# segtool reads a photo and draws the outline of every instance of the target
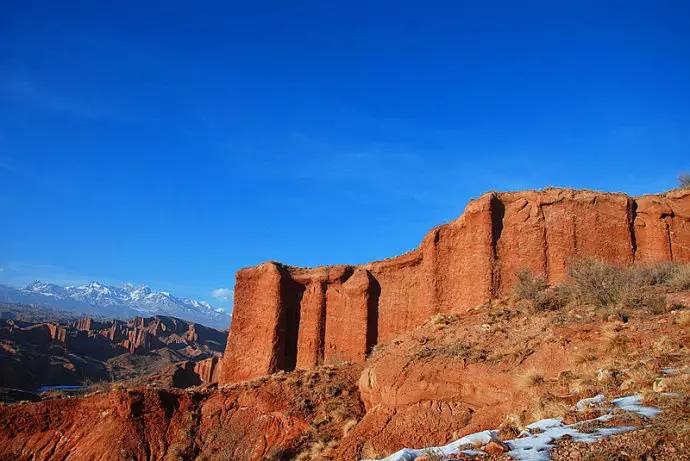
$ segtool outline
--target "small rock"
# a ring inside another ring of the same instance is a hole
[[[483,451],[490,455],[499,455],[508,451],[510,451],[510,447],[505,443],[501,441],[497,440],[492,440],[482,448],[482,452]]]
[[[654,381],[654,382],[652,387],[654,392],[662,392],[666,390],[667,388],[666,382],[664,378],[659,378]]]

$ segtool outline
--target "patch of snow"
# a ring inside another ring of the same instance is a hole
[[[641,395],[633,395],[615,399],[611,401],[612,404],[625,411],[635,413],[648,418],[652,418],[662,411],[661,409],[654,407],[641,405],[642,397]]]
[[[458,453],[470,455],[485,455],[485,452],[468,447],[482,446],[497,438],[497,432],[492,430],[487,430],[467,435],[447,445],[440,447],[434,447],[419,449],[413,449],[405,448],[379,461],[412,461],[417,457],[425,454],[431,452],[447,455]]]
[[[590,420],[583,421],[568,425],[564,425],[561,418],[555,418],[539,420],[528,425],[526,430],[517,438],[505,441],[510,449],[507,454],[515,460],[524,461],[548,461],[555,443],[566,435],[576,442],[591,443],[610,436],[639,429],[634,426],[619,426],[603,427],[595,429],[590,432],[582,432],[580,428],[595,421],[608,421],[614,418],[611,407],[607,406],[609,413]],[[430,452],[441,454],[445,456],[460,453],[471,455],[487,455],[483,451],[476,449],[498,438],[496,430],[487,430],[467,435],[445,446],[420,449],[413,449],[405,448],[379,461],[412,461],[417,457]],[[632,395],[611,400],[611,404],[624,411],[639,414],[650,418],[656,416],[661,410],[654,407],[645,406],[641,404],[642,398],[638,395]],[[597,406],[603,406],[607,401],[603,395],[598,395],[591,398],[581,400],[574,406],[578,411]]]
[[[630,426],[624,426],[610,427],[597,429],[593,432],[580,432],[577,428],[584,423],[577,423],[570,425],[563,425],[559,420],[558,424],[553,424],[553,420],[545,420],[537,422],[535,427],[545,427],[546,429],[536,434],[531,434],[525,437],[509,440],[505,442],[511,449],[507,454],[516,460],[525,461],[548,461],[550,458],[550,452],[554,447],[554,443],[565,436],[569,436],[576,442],[580,442],[591,443],[614,434],[626,432],[636,429],[636,427]]]
[[[606,401],[605,396],[601,394],[599,394],[593,397],[583,399],[577,402],[575,406],[576,410],[581,411],[594,407],[599,406]]]
[[[531,430],[535,430],[535,429],[543,431],[553,427],[557,427],[561,426],[562,418],[554,418],[552,419],[545,419],[532,423],[527,426],[527,429]]]

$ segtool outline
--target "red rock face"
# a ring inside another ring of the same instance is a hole
[[[194,366],[194,373],[196,373],[201,381],[207,383],[216,382],[218,381],[219,363],[219,357],[213,357],[197,362]]]
[[[290,370],[346,360],[361,362],[374,345],[416,327],[434,313],[458,313],[510,291],[519,270],[527,269],[546,276],[550,284],[564,280],[569,262],[576,258],[595,257],[619,265],[646,264],[662,261],[690,261],[690,190],[632,198],[626,195],[558,189],[512,193],[488,193],[469,203],[464,212],[457,220],[433,229],[424,239],[419,248],[399,257],[358,266],[337,266],[302,269],[269,262],[239,271],[236,276],[235,299],[232,325],[219,376],[220,383],[241,381],[281,370]]]

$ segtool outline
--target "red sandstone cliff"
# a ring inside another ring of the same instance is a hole
[[[305,269],[269,262],[239,271],[236,276],[235,301],[231,330],[219,374],[220,383],[245,380],[277,371],[304,368],[346,360],[362,362],[373,346],[419,325],[432,314],[460,312],[510,291],[518,270],[528,269],[537,274],[544,274],[551,284],[564,279],[569,261],[575,258],[594,257],[621,265],[646,264],[661,261],[690,261],[690,190],[681,190],[633,198],[623,194],[548,188],[542,191],[485,194],[468,204],[463,214],[456,221],[431,229],[417,249],[398,257],[359,266],[334,266]]]

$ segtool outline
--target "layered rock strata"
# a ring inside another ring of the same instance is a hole
[[[562,189],[548,189],[541,191],[488,193],[470,202],[457,220],[430,230],[417,249],[398,257],[357,266],[343,265],[305,269],[269,262],[237,272],[232,325],[219,374],[220,383],[236,382],[283,370],[308,369],[324,364],[346,361],[362,362],[373,347],[417,326],[430,316],[439,313],[461,313],[469,308],[510,292],[519,270],[528,270],[545,276],[550,284],[564,280],[570,261],[579,258],[597,258],[619,265],[642,265],[665,261],[690,261],[690,190],[681,190],[633,198],[624,194]]]

